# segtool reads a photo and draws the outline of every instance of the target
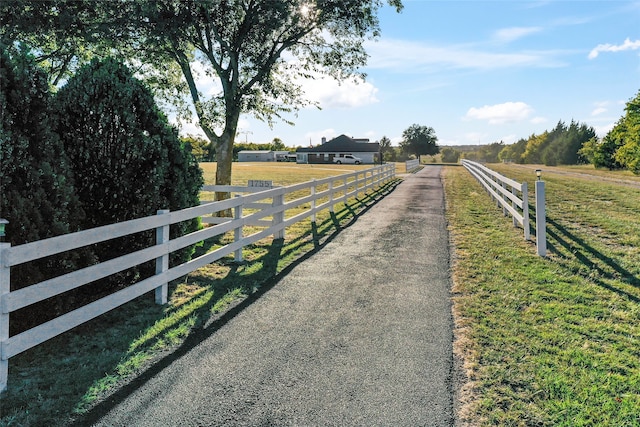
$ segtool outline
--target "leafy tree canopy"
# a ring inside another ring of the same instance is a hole
[[[382,156],[382,160],[385,161],[395,162],[397,158],[397,154],[395,149],[392,145],[391,141],[388,137],[384,136],[379,140],[380,148],[380,152]]]
[[[272,141],[269,147],[270,150],[275,151],[285,151],[288,149],[287,148],[284,143],[281,139],[276,137]]]
[[[217,161],[216,184],[229,184],[231,180],[231,163],[240,114],[249,113],[262,120],[272,123],[308,103],[296,81],[302,77],[312,77],[323,74],[342,80],[358,75],[367,58],[363,43],[368,38],[377,37],[380,32],[377,10],[385,3],[381,0],[199,0],[123,0],[116,3],[67,0],[41,1],[15,0],[0,9],[6,17],[2,22],[2,35],[8,39],[30,42],[37,50],[53,39],[56,43],[46,51],[61,54],[56,60],[64,64],[64,52],[78,52],[73,42],[67,51],[56,49],[76,37],[88,46],[109,47],[128,57],[144,71],[163,69],[170,63],[179,69],[182,75],[181,84],[156,72],[157,83],[164,83],[164,93],[178,95],[187,92],[201,128],[213,145]],[[198,73],[215,80],[218,89],[212,94],[205,93],[199,85]],[[13,12],[30,7],[46,24],[41,30],[29,20],[30,12]],[[403,8],[400,0],[386,0],[399,11]],[[35,37],[42,30],[44,40]],[[182,108],[180,112],[186,115],[189,110]]]
[[[619,146],[614,156],[615,161],[632,171],[635,174],[640,174],[640,90],[635,97],[626,103],[625,114],[607,136],[610,141]]]
[[[198,136],[188,135],[188,136],[181,138],[183,144],[189,147],[194,157],[198,161],[204,161],[209,158],[210,142],[203,138]]]
[[[497,158],[501,161],[507,162],[524,163],[523,155],[527,146],[527,140],[523,138],[519,140],[514,144],[506,145],[499,154]]]
[[[435,130],[431,127],[423,126],[417,124],[413,124],[402,133],[403,139],[400,144],[401,147],[404,152],[414,154],[418,157],[421,155],[433,155],[439,153],[439,147],[437,144],[437,138],[435,134]]]

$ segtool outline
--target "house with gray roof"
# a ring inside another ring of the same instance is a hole
[[[298,148],[296,152],[297,159],[297,163],[324,164],[333,164],[336,157],[341,157],[349,154],[361,158],[363,164],[374,164],[379,162],[379,158],[380,146],[378,142],[372,143],[367,139],[358,139],[349,137],[343,134],[327,142],[323,137],[323,144],[312,147]]]

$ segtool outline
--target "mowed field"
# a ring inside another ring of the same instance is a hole
[[[454,248],[454,309],[456,324],[456,354],[464,360],[464,369],[469,381],[462,393],[463,419],[471,425],[550,426],[640,426],[640,215],[640,178],[625,172],[608,172],[586,167],[551,168],[543,166],[490,164],[486,165],[512,179],[529,182],[531,215],[534,211],[534,170],[541,167],[546,185],[548,257],[537,257],[534,242],[524,242],[522,229],[516,229],[463,167],[446,169],[447,212]]]
[[[298,164],[291,162],[234,162],[232,169],[232,185],[247,185],[247,180],[272,180],[275,186],[284,186],[296,183],[333,176],[339,175],[372,167],[371,165],[336,165]],[[206,184],[215,184],[216,162],[204,162],[199,164],[203,172]]]

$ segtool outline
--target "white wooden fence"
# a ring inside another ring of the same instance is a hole
[[[406,172],[410,172],[410,171],[419,167],[420,165],[420,160],[418,159],[413,159],[411,160],[405,161]]]
[[[266,237],[283,238],[286,227],[309,217],[314,222],[317,212],[326,209],[332,212],[335,205],[379,187],[395,177],[395,164],[389,164],[347,174],[278,188],[242,187],[204,187],[205,190],[251,193],[178,211],[160,210],[157,215],[109,225],[12,247],[7,243],[0,243],[0,393],[6,389],[8,378],[8,360],[20,353],[149,292],[154,290],[156,302],[164,305],[167,301],[168,283],[232,253],[237,260],[242,258],[242,248]],[[14,291],[10,291],[10,267],[124,236],[156,229],[156,245]],[[156,260],[156,274],[96,301],[33,328],[9,337],[9,317],[12,312],[151,260]],[[168,263],[170,253],[230,231],[234,231],[234,241],[211,252],[171,268]],[[201,216],[203,222],[212,225],[170,241],[169,225]],[[242,235],[244,225],[259,225],[267,227],[246,236]],[[234,212],[233,218],[217,218],[215,213],[230,210]],[[293,215],[287,217],[287,210],[297,209]],[[244,209],[251,213],[245,215]]]
[[[500,174],[490,169],[479,163],[466,160],[462,160],[462,164],[481,184],[496,202],[498,207],[502,207],[503,214],[512,216],[514,226],[522,226],[524,230],[524,236],[525,240],[530,240],[530,233],[528,203],[528,189],[527,182],[519,183]]]

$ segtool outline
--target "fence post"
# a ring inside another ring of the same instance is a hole
[[[511,192],[515,199],[516,197],[517,199],[517,191],[515,187],[511,187]],[[517,219],[515,215],[513,215],[512,218],[514,227],[517,227],[518,223]],[[512,201],[512,207],[517,213],[517,205],[515,201]]]
[[[355,189],[355,199],[359,198],[358,197],[358,180],[359,172],[356,171],[355,174],[355,179],[354,183]]]
[[[243,206],[240,204],[234,207],[234,220],[238,220],[242,218]],[[238,227],[234,228],[234,242],[239,242],[242,238],[242,224]],[[242,247],[234,251],[234,262],[242,262],[243,258]],[[241,195],[236,195],[235,198],[242,197]]]
[[[344,191],[343,200],[345,207],[347,206],[348,188],[348,179],[346,176],[344,179]]]
[[[544,181],[537,180],[535,184],[536,215],[536,240],[537,254],[540,256],[546,256],[546,217],[545,194],[545,186]]]
[[[505,204],[503,204],[503,209],[502,207],[503,212],[503,216],[507,216],[508,215],[508,211]],[[503,203],[506,203],[507,199],[508,200],[507,196],[503,193],[502,192],[502,197]],[[507,185],[506,183],[502,182],[501,185],[502,189],[506,191]]]
[[[333,180],[330,180],[329,183],[329,212],[333,213],[334,212],[333,193]]]
[[[526,241],[530,240],[530,226],[529,213],[528,190],[528,185],[526,181],[522,183],[522,201],[523,219],[524,237]]]
[[[166,224],[156,228],[156,245],[160,245],[169,241],[170,235],[170,228],[168,220]],[[168,283],[165,282],[155,289],[155,303],[161,305],[167,304],[168,298]],[[156,269],[155,274],[158,275],[163,273],[168,270],[169,262],[169,254],[166,253],[156,259]],[[156,215],[164,215],[169,214],[170,210],[158,210]]]
[[[10,268],[6,260],[8,251],[11,247],[10,243],[5,243],[0,241],[0,351],[3,347],[3,344],[9,339],[9,312],[5,313],[3,308],[4,306],[3,301],[10,292]],[[3,350],[0,354],[0,394],[4,392],[7,388],[8,378],[8,358],[5,358]]]
[[[284,210],[282,210],[273,214],[273,226],[280,224],[284,222]],[[272,206],[276,207],[277,206],[283,208],[284,202],[284,193],[274,196],[273,199]],[[274,239],[285,239],[285,232],[284,228],[277,231],[274,235]]]
[[[312,185],[310,189],[311,191],[311,196],[313,196],[311,202],[311,209],[312,211],[311,220],[314,224],[316,221],[316,211],[315,213],[316,205],[316,197],[315,199],[316,191],[316,179],[312,179]]]

